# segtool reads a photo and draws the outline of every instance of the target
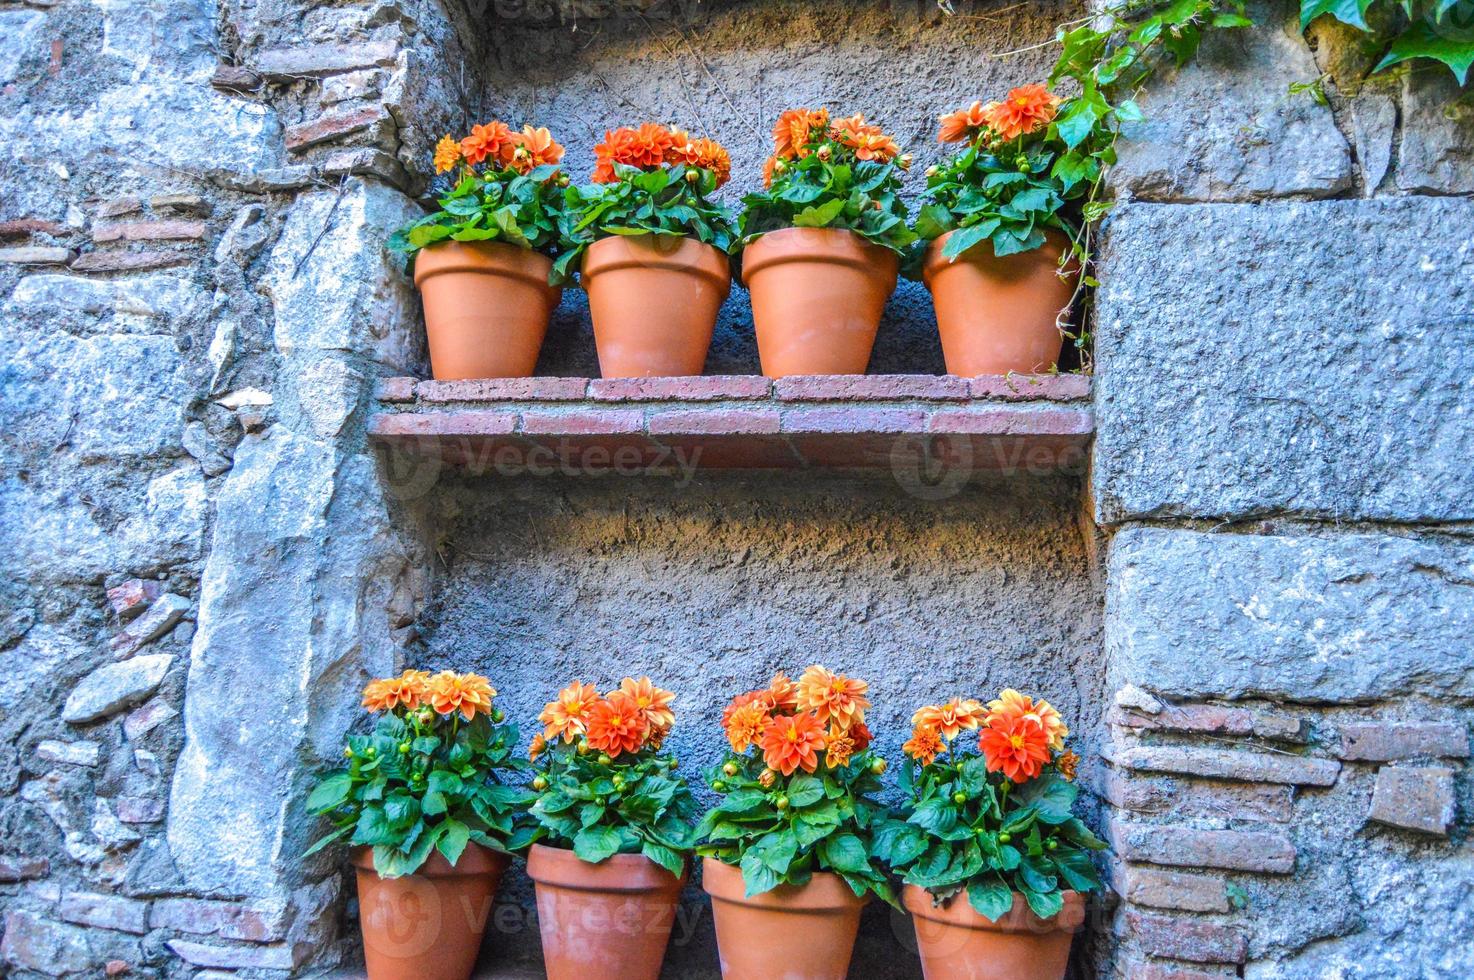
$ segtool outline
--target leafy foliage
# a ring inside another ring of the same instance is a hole
[[[1077,795],[1076,786],[1051,767],[1023,784],[1014,784],[1000,773],[990,773],[983,755],[951,753],[924,766],[908,758],[901,773],[901,787],[910,797],[899,818],[888,820],[875,829],[874,854],[900,872],[904,882],[926,889],[940,903],[965,890],[973,909],[993,922],[1011,909],[1014,891],[1020,892],[1036,915],[1046,918],[1061,910],[1064,890],[1091,891],[1101,886],[1090,852],[1106,847],[1071,811]]]
[[[675,774],[676,760],[651,746],[636,753],[623,753],[616,759],[588,748],[586,741],[556,743],[548,749],[534,785],[536,795],[531,814],[537,825],[528,842],[545,839],[557,846],[571,848],[580,859],[595,864],[615,854],[641,854],[678,876],[683,873],[686,857],[696,844],[693,826],[699,810],[684,778]]]
[[[306,853],[311,854],[338,840],[373,847],[374,866],[381,876],[391,878],[413,873],[437,850],[454,865],[470,841],[506,853],[527,845],[530,829],[519,824],[518,814],[532,802],[534,794],[502,781],[504,774],[525,772],[527,765],[511,756],[519,735],[515,726],[492,721],[501,714],[478,714],[468,723],[457,714],[443,715],[425,705],[381,716],[371,734],[347,736],[347,767],[322,779],[306,801],[310,813],[327,817],[336,828],[316,842]]]
[[[544,164],[523,175],[513,168],[480,172],[462,166],[459,179],[438,200],[440,209],[395,232],[388,241],[388,248],[413,255],[426,246],[445,241],[467,242],[500,241],[555,257],[561,245],[558,230],[563,201],[562,185],[567,183],[556,165]]]
[[[895,895],[887,877],[876,860],[873,830],[886,820],[886,810],[867,796],[881,788],[879,776],[885,769],[884,760],[865,750],[852,756],[847,764],[834,770],[823,765],[811,774],[800,769],[785,777],[766,767],[760,755],[730,754],[726,762],[705,774],[710,787],[724,796],[721,803],[706,813],[696,832],[703,841],[698,852],[740,868],[749,897],[766,892],[781,884],[805,884],[816,870],[839,874],[858,897],[870,892],[895,905]]]
[[[571,278],[589,244],[612,235],[662,234],[693,237],[724,252],[731,252],[735,238],[735,226],[728,208],[709,199],[719,185],[718,175],[711,170],[686,163],[647,169],[616,163],[612,166],[618,179],[614,182],[566,188],[560,225],[565,251],[554,265],[554,281],[565,282]]]
[[[770,189],[745,195],[741,231],[744,243],[766,232],[792,227],[849,229],[876,244],[900,252],[916,237],[907,226],[908,212],[899,195],[902,174],[896,162],[855,161],[837,162],[814,155],[787,162]]]
[[[1303,30],[1319,17],[1328,16],[1368,34],[1377,44],[1382,55],[1372,71],[1379,72],[1405,62],[1439,63],[1447,67],[1461,85],[1466,83],[1474,60],[1474,5],[1456,0],[1300,0],[1301,26]]]

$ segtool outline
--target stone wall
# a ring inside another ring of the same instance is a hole
[[[379,243],[420,206],[428,148],[439,135],[491,114],[533,116],[565,135],[578,171],[603,127],[652,114],[703,127],[735,148],[738,186],[755,178],[764,120],[789,102],[865,107],[928,157],[933,112],[1038,76],[1050,55],[1040,44],[1079,4],[967,3],[948,21],[927,0],[628,3],[626,17],[589,17],[609,5],[393,0],[0,0],[0,551],[17,571],[0,581],[0,644],[26,695],[0,709],[0,957],[10,975],[274,976],[315,971],[357,956],[336,857],[296,858],[315,828],[300,810],[304,785],[337,751],[365,676],[449,656],[490,669],[536,653],[540,686],[512,690],[520,712],[544,698],[548,671],[592,667],[598,647],[525,622],[537,597],[556,596],[584,634],[608,622],[673,676],[744,682],[759,669],[840,649],[906,702],[926,694],[884,660],[932,649],[970,686],[1027,681],[1057,697],[1108,759],[1088,775],[1107,806],[1121,900],[1090,948],[1103,975],[1153,976],[1467,973],[1470,784],[1464,768],[1471,708],[1468,359],[1474,141],[1464,96],[1432,71],[1352,90],[1347,39],[1319,28],[1306,44],[1283,5],[1257,9],[1265,28],[1212,42],[1198,63],[1161,79],[1143,99],[1150,115],[1114,175],[1120,204],[1104,235],[1098,339],[1100,429],[1090,496],[1109,545],[1101,570],[1091,563],[1097,534],[1074,529],[1078,484],[981,485],[938,505],[869,482],[720,480],[691,489],[536,482],[407,489],[368,452],[363,431],[378,376],[424,373],[414,291]],[[930,373],[941,365],[921,292],[907,286],[893,300],[875,368]],[[588,374],[593,350],[578,297],[569,293],[539,371]],[[724,311],[711,369],[741,373],[756,367],[739,294]],[[738,644],[720,606],[735,595],[792,640]],[[875,918],[864,947],[906,975],[884,917]],[[1287,87],[1328,73],[1330,106],[1287,95]],[[687,590],[677,614],[655,612],[674,581]],[[540,554],[519,572],[513,557],[528,533]]]

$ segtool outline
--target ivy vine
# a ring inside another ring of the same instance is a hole
[[[1474,0],[1300,0],[1300,23],[1303,31],[1319,18],[1327,16],[1362,32],[1380,56],[1372,70],[1373,75],[1404,63],[1440,64],[1450,70],[1460,85],[1466,84],[1474,58]]]

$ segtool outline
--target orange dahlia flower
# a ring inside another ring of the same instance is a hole
[[[1049,124],[1056,117],[1057,107],[1062,100],[1042,85],[1034,84],[1013,89],[1005,100],[987,107],[984,112],[986,125],[1007,141],[1032,133]]]
[[[874,736],[863,722],[857,722],[848,729],[848,733],[855,743],[855,751],[863,751],[871,745]]]
[[[799,158],[807,155],[809,151],[807,145],[815,138],[815,134],[822,134],[830,122],[827,108],[814,109],[799,108],[785,111],[781,114],[772,131],[775,147],[774,158]]]
[[[833,721],[842,729],[864,720],[864,710],[872,704],[865,695],[868,690],[868,682],[830,673],[821,665],[813,665],[806,669],[797,684],[797,707],[803,711],[811,711],[822,721]]]
[[[798,685],[787,676],[786,672],[779,672],[772,678],[768,690],[773,708],[782,711],[792,711],[798,708]]]
[[[692,139],[683,131],[674,129],[671,133],[673,143],[665,155],[665,162],[671,164],[684,164],[709,170],[715,174],[718,187],[723,186],[731,177],[731,160],[728,151],[717,142],[708,138]]]
[[[513,136],[517,144],[514,153],[513,165],[522,173],[526,173],[539,166],[559,163],[562,159],[565,151],[563,146],[554,141],[548,128],[534,128],[529,125],[524,125],[522,132]]]
[[[945,704],[926,706],[914,713],[911,719],[912,726],[936,728],[947,741],[955,739],[962,730],[976,730],[986,718],[986,711],[978,700],[955,698]]]
[[[530,762],[535,762],[546,749],[548,744],[546,739],[543,734],[537,732],[534,736],[529,747],[528,757]]]
[[[1058,756],[1055,761],[1055,766],[1066,781],[1075,781],[1077,774],[1077,770],[1080,758],[1074,751],[1066,751]]]
[[[761,742],[764,760],[767,766],[780,772],[786,777],[801,768],[807,772],[814,772],[818,764],[817,752],[825,749],[824,723],[815,714],[806,712],[791,716],[782,716],[771,719],[763,731]]]
[[[433,163],[437,174],[449,172],[462,160],[461,143],[448,134],[438,140],[434,153]]]
[[[461,152],[466,162],[475,165],[489,159],[497,167],[506,167],[511,163],[517,144],[518,138],[504,122],[493,121],[487,124],[473,126],[471,134],[461,140],[460,145]]]
[[[632,753],[639,751],[650,729],[644,713],[632,696],[616,690],[605,699],[597,701],[589,708],[587,720],[587,740],[591,748],[616,757],[625,752]]]
[[[571,742],[578,736],[585,734],[588,710],[599,698],[593,685],[576,680],[560,691],[556,700],[547,704],[538,719],[545,725],[544,736],[549,741],[561,738],[566,742]]]
[[[597,183],[615,183],[618,179],[614,167],[614,163],[627,163],[629,158],[633,154],[637,136],[635,131],[626,127],[606,131],[604,142],[597,144],[594,149],[596,164],[591,180]]]
[[[940,128],[937,141],[941,143],[970,142],[987,124],[986,109],[981,101],[975,101],[970,107],[939,116]]]
[[[674,725],[674,714],[670,706],[676,697],[672,692],[655,687],[648,677],[642,677],[638,681],[627,677],[621,682],[620,691],[630,697],[642,712],[651,732],[665,733]]]
[[[913,729],[912,737],[902,745],[903,752],[923,765],[930,765],[943,749],[943,742],[940,734],[936,729],[925,726],[919,726]]]
[[[723,712],[721,724],[725,727],[738,710],[750,704],[757,703],[765,713],[770,711],[772,703],[766,691],[752,691],[734,697]]]
[[[838,142],[854,151],[858,159],[887,162],[899,155],[900,149],[893,139],[887,135],[877,126],[866,123],[863,114],[836,120],[831,129],[831,136]]]
[[[828,768],[835,769],[844,767],[859,749],[851,732],[831,725],[826,736],[825,756]]]
[[[763,185],[765,189],[770,189],[772,185],[779,161],[778,157],[775,155],[766,159],[763,166]]]
[[[979,741],[979,747],[985,758],[988,771],[1001,772],[1013,783],[1026,782],[1038,776],[1043,766],[1050,760],[1049,737],[1041,724],[1032,715],[1007,718],[999,716],[991,725],[982,729]]]
[[[759,743],[768,724],[772,719],[765,702],[759,699],[754,699],[732,711],[728,717],[724,719],[723,727],[733,752],[740,753],[746,752],[751,746]]]
[[[397,707],[413,709],[423,702],[428,690],[429,673],[418,670],[406,670],[400,677],[370,681],[363,693],[362,706],[372,712],[392,711]]]
[[[439,715],[450,715],[459,711],[466,721],[472,721],[477,713],[490,714],[492,701],[497,692],[489,684],[486,678],[473,673],[458,674],[447,670],[437,674],[428,681],[428,702]]]
[[[643,123],[636,132],[627,149],[627,158],[617,161],[643,168],[652,168],[662,165],[665,161],[665,153],[675,145],[675,138],[671,131],[665,127],[654,123]]]
[[[1044,700],[1035,701],[1030,697],[1010,688],[1002,691],[999,698],[988,703],[989,715],[983,725],[992,726],[997,718],[1012,719],[1029,716],[1039,723],[1048,736],[1050,748],[1057,751],[1063,748],[1069,730],[1064,724],[1057,710]]]

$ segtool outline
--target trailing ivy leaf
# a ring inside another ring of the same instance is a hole
[[[1318,17],[1327,14],[1344,23],[1364,31],[1371,30],[1365,18],[1367,10],[1371,7],[1373,0],[1300,0],[1300,26],[1302,33]]]
[[[573,837],[573,851],[580,860],[596,864],[619,852],[622,842],[622,837],[617,829],[605,826],[584,828]]]
[[[967,889],[969,902],[973,909],[989,921],[996,922],[1011,910],[1013,902],[1013,893],[1009,886],[995,878],[988,878],[970,883]]]
[[[1437,33],[1426,20],[1421,20],[1414,23],[1402,34],[1393,41],[1386,55],[1373,70],[1379,72],[1394,65],[1413,59],[1422,58],[1437,61],[1447,66],[1461,86],[1466,83],[1471,68],[1474,64],[1474,37],[1458,40]]]

